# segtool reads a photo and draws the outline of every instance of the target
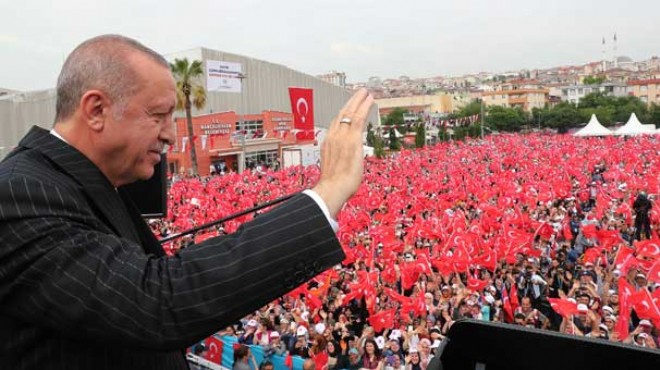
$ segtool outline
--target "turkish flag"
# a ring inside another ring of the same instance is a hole
[[[484,288],[490,284],[490,282],[477,279],[470,277],[468,277],[467,282],[467,287],[473,291],[476,292],[481,292]]]
[[[208,350],[206,358],[209,361],[219,364],[221,364],[222,355],[223,349],[223,342],[219,339],[214,336],[210,336],[205,341],[205,345]]]
[[[388,328],[392,328],[394,326],[393,322],[395,314],[396,309],[391,309],[385,310],[372,315],[368,319],[369,323],[371,324],[375,332],[378,333]]]
[[[313,97],[313,89],[289,87],[289,92],[293,116],[294,116],[294,128],[300,130],[296,135],[297,138],[302,139],[314,139],[314,120]]]
[[[654,265],[653,265],[648,273],[648,277],[647,277],[649,281],[660,284],[660,260],[656,261]],[[656,290],[660,292],[660,289]]]
[[[660,257],[660,240],[648,239],[650,240],[639,241],[635,241],[634,245],[637,251],[637,257],[646,257],[652,259]]]
[[[515,284],[511,286],[510,299],[511,305],[514,311],[520,306],[520,301],[519,303],[517,288]]]
[[[578,313],[577,304],[568,300],[557,298],[547,298],[553,310],[559,314],[563,317],[567,318],[570,316]]]
[[[502,306],[504,313],[504,318],[505,322],[509,323],[513,323],[514,322],[514,318],[513,309],[511,303],[510,298],[507,292],[506,287],[503,287],[502,292]]]
[[[645,289],[641,289],[639,292],[633,293],[630,299],[633,307],[637,314],[639,318],[644,319],[648,319],[652,321],[656,327],[660,326],[660,311],[654,301],[650,293]]]

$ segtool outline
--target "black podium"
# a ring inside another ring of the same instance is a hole
[[[447,334],[447,338],[438,350],[441,364],[433,360],[427,370],[493,370],[497,369],[508,370],[548,369],[557,370],[566,370],[645,369],[660,369],[660,349],[649,349],[616,343],[604,340],[572,336],[553,332],[530,329],[518,326],[472,320],[465,320],[454,323]]]

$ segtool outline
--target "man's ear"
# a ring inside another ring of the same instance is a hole
[[[89,90],[80,98],[81,116],[88,126],[88,127],[95,131],[102,131],[106,122],[107,117],[111,111],[111,101],[105,93],[99,90]]]

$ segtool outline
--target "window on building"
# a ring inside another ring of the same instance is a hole
[[[263,120],[248,120],[241,122],[237,122],[236,127],[236,132],[245,132],[246,136],[246,139],[255,139],[262,138],[265,133],[263,127]]]
[[[584,94],[584,90],[583,88],[579,88],[578,90],[578,94],[580,95]]]
[[[644,93],[647,92],[648,88],[649,87],[645,85],[641,85],[643,86],[640,86],[640,92]]]
[[[646,96],[641,96],[640,99],[643,103],[648,103],[648,97]]]
[[[256,167],[260,165],[272,168],[275,163],[279,163],[278,152],[277,150],[273,150],[269,151],[264,151],[249,153],[246,154],[246,168],[251,169],[256,169]]]

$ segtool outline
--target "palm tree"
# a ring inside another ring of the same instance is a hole
[[[204,87],[198,83],[199,79],[204,73],[201,61],[195,60],[190,63],[187,58],[182,59],[175,59],[174,63],[170,63],[170,67],[173,75],[176,81],[177,93],[177,102],[176,109],[179,110],[185,109],[187,124],[188,143],[191,149],[191,159],[193,175],[198,175],[198,170],[197,159],[195,146],[193,140],[193,132],[191,108],[193,104],[196,109],[203,109],[206,103],[207,96]]]

